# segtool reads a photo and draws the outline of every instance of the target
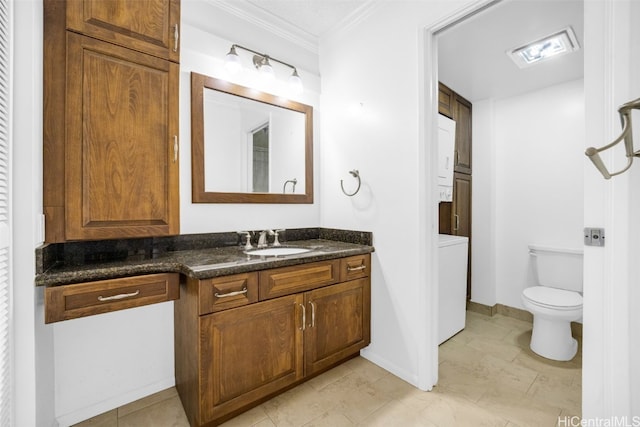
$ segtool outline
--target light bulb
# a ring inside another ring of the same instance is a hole
[[[291,76],[289,77],[288,82],[289,87],[291,88],[294,93],[298,94],[302,93],[304,89],[303,86],[302,81],[297,72],[297,69],[294,68],[294,70]]]
[[[264,57],[261,63],[259,70],[260,74],[264,77],[268,79],[272,79],[275,77],[273,68],[272,67],[269,61],[268,57]]]
[[[234,74],[240,71],[242,67],[239,56],[238,56],[234,46],[232,46],[229,52],[225,58],[225,67],[229,72]]]

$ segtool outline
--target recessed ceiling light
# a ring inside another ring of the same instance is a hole
[[[547,59],[563,55],[580,49],[575,33],[570,26],[562,30],[535,41],[508,51],[506,52],[511,58],[520,68],[524,68]]]

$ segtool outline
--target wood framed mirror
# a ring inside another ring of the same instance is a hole
[[[192,72],[191,78],[192,190],[192,202],[197,203],[313,203],[313,107],[223,80]]]

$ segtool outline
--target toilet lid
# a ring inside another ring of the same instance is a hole
[[[583,305],[583,297],[577,292],[541,286],[536,286],[527,288],[523,292],[524,296],[533,302],[551,307],[568,308],[578,307]]]

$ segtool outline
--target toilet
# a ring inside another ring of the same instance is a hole
[[[576,340],[572,337],[570,322],[580,320],[582,316],[583,300],[582,294],[583,286],[582,276],[583,270],[583,251],[578,249],[555,248],[536,245],[529,245],[529,252],[532,263],[534,276],[537,286],[529,287],[522,291],[522,300],[525,308],[533,314],[533,328],[530,346],[531,350],[543,357],[559,361],[569,361],[576,355],[578,345]]]

